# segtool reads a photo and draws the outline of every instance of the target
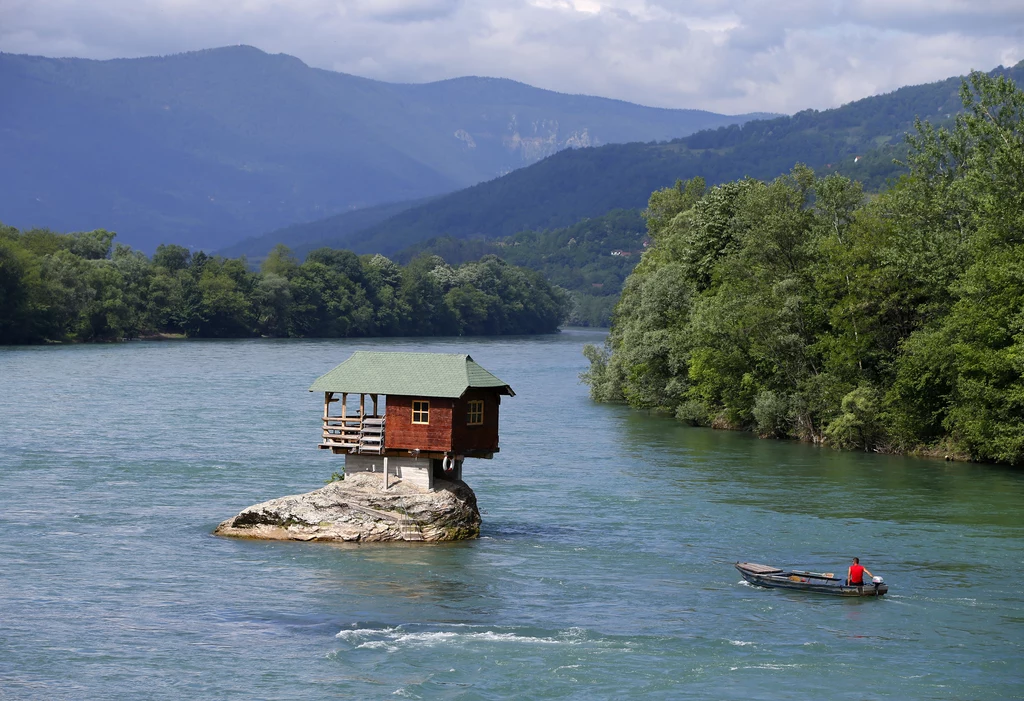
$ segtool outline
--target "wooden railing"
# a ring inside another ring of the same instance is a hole
[[[323,419],[323,427],[321,448],[341,448],[350,452],[380,454],[384,451],[385,421],[384,416],[346,417],[334,417],[328,416]]]

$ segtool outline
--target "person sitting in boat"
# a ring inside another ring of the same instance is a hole
[[[873,577],[872,573],[859,563],[859,557],[854,557],[851,565],[848,570],[847,584],[851,586],[864,586],[864,577],[865,573],[869,577]]]

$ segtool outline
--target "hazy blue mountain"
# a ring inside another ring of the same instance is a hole
[[[427,203],[431,198],[421,199],[382,204],[349,211],[319,220],[279,228],[260,236],[250,237],[215,252],[231,259],[245,255],[251,263],[259,263],[279,242],[288,241],[290,247],[303,253],[328,245],[329,241],[361,231],[406,210]]]
[[[463,78],[422,85],[391,84],[309,67],[296,58],[237,46],[162,57],[100,61],[0,54],[0,93],[5,97],[0,116],[0,152],[5,156],[0,172],[0,219],[9,224],[71,230],[103,227],[118,231],[120,240],[148,250],[163,241],[213,249],[286,225],[369,206],[436,195],[496,177],[564,149],[630,141],[664,140],[747,119],[694,110],[655,109],[602,98],[559,94],[503,79]]]
[[[529,230],[542,230],[570,226],[586,217],[599,217],[612,210],[643,208],[653,190],[673,184],[674,180],[702,176],[711,184],[749,177],[768,179],[789,171],[796,163],[804,163],[821,172],[840,171],[865,183],[869,190],[878,188],[902,171],[892,160],[905,152],[904,135],[912,130],[916,116],[940,124],[961,110],[959,77],[905,88],[824,111],[808,110],[794,115],[702,131],[680,139],[659,143],[629,143],[562,151],[528,167],[408,209],[360,231],[338,230],[334,236],[325,236],[326,226],[315,224],[320,244],[362,252],[392,253],[419,242],[439,237],[494,239]],[[1024,61],[1009,69],[996,69],[1024,83]]]

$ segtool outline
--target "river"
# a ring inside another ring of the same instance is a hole
[[[683,426],[663,417],[590,402],[578,380],[584,343],[602,341],[598,332],[571,329],[555,336],[509,339],[188,341],[0,349],[0,698],[93,699],[117,698],[726,699],[1024,699],[1024,517],[1024,473],[995,466],[851,453]],[[231,540],[210,535],[217,523],[258,501],[317,488],[343,461],[316,448],[322,399],[305,391],[312,380],[359,349],[465,352],[511,385],[518,395],[502,401],[501,452],[492,460],[466,460],[465,477],[477,494],[484,520],[479,540],[450,544],[339,545]],[[732,563],[742,560],[843,573],[853,554],[891,585],[889,597],[853,600],[762,589],[743,584]]]

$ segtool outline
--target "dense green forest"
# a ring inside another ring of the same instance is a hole
[[[567,313],[567,294],[545,281],[539,273],[514,267],[492,255],[454,267],[435,256],[419,256],[404,267],[380,255],[359,257],[349,251],[328,249],[313,251],[301,264],[281,245],[264,260],[260,272],[250,271],[245,260],[193,253],[178,245],[161,245],[151,259],[125,245],[113,245],[114,234],[104,230],[61,235],[47,230],[20,231],[0,225],[0,344],[12,344],[133,338],[162,333],[201,337],[249,337],[253,336],[308,337],[528,334],[554,332]]]
[[[638,261],[646,241],[646,226],[639,210],[615,210],[603,216],[584,220],[572,226],[546,231],[526,231],[499,240],[439,238],[415,245],[394,255],[397,262],[407,262],[423,255],[436,255],[453,264],[468,262],[489,254],[497,255],[512,264],[540,272],[550,282],[570,292],[569,312],[565,322],[571,325],[606,327],[610,325],[612,311],[620,295],[623,283]]]
[[[1024,464],[1024,96],[1008,78],[973,74],[960,91],[965,111],[946,129],[919,122],[908,141],[908,174],[878,196],[866,199],[861,184],[839,174],[816,175],[805,166],[770,181],[743,179],[708,188],[699,177],[653,193],[645,212],[652,244],[625,285],[606,348],[587,347],[591,367],[584,376],[595,399],[666,410],[682,421],[826,443],[842,448],[897,452],[922,451],[1018,465]]]
[[[615,209],[641,209],[652,191],[683,179],[702,177],[710,186],[747,177],[771,179],[789,171],[797,163],[803,163],[822,173],[840,173],[863,183],[867,191],[878,191],[907,170],[893,161],[906,159],[905,134],[913,131],[916,118],[947,124],[963,109],[958,96],[960,77],[939,82],[904,88],[824,111],[806,110],[795,115],[703,131],[669,142],[616,144],[563,151],[497,179],[446,195],[409,209],[359,231],[340,230],[336,236],[327,236],[326,227],[313,224],[294,227],[289,233],[301,236],[305,226],[315,226],[323,244],[363,252],[393,253],[418,242],[444,236],[459,238],[504,238],[525,230],[540,231],[570,226],[587,217],[595,218]],[[1006,75],[1017,81],[1024,79],[1024,61],[1009,69],[996,69],[991,75]]]

